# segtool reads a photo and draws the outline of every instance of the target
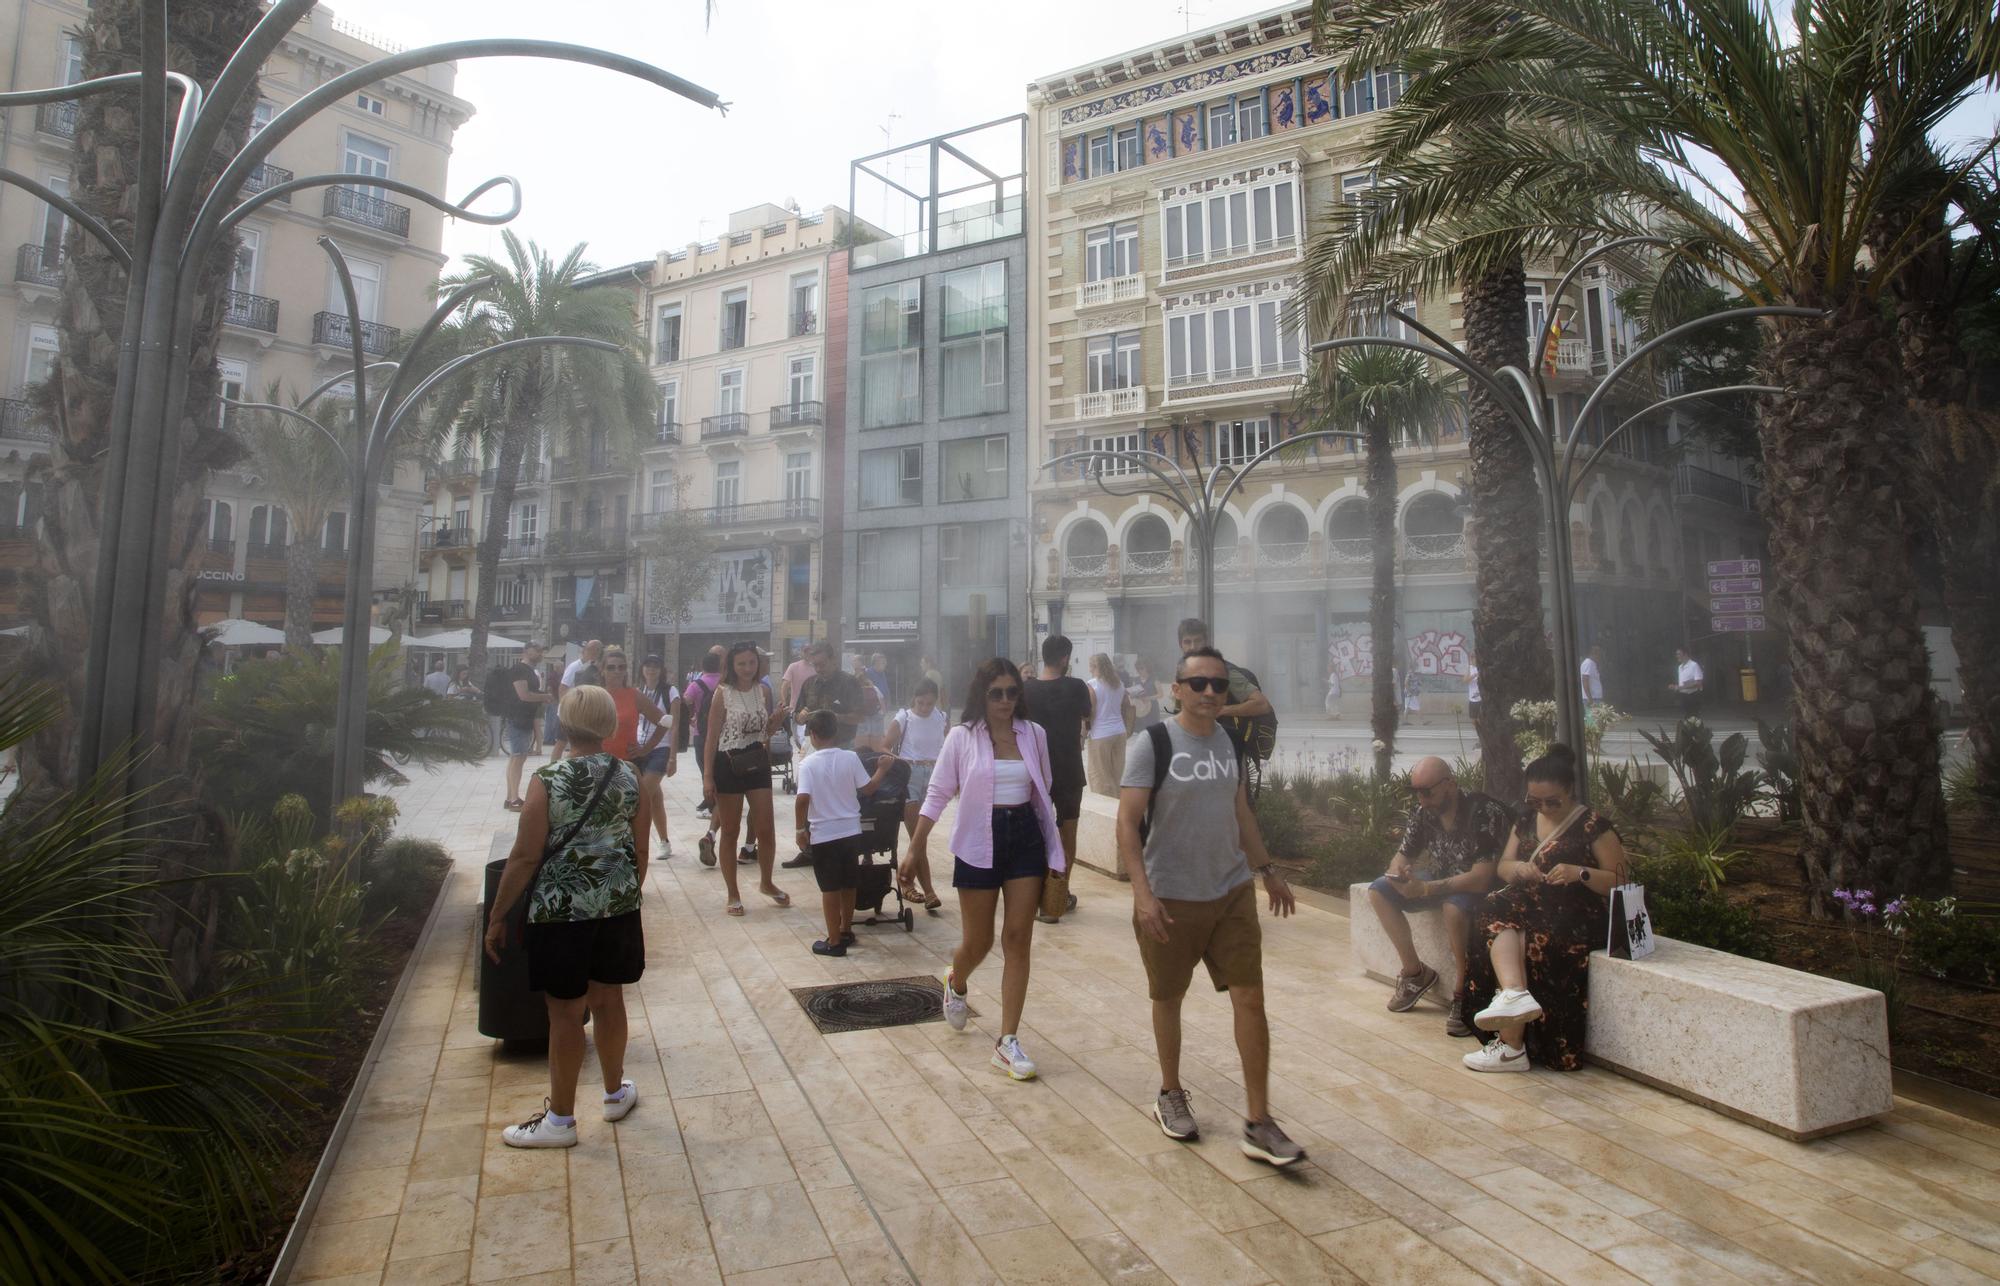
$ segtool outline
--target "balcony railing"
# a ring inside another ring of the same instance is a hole
[[[498,621],[517,621],[530,619],[533,615],[533,604],[526,602],[512,603],[496,602],[492,606],[492,619]]]
[[[1367,537],[1330,539],[1327,543],[1328,563],[1336,566],[1354,566],[1370,564],[1373,559],[1374,542]]]
[[[1140,551],[1128,550],[1124,553],[1121,577],[1129,583],[1154,583],[1165,580],[1171,575],[1173,567],[1173,555],[1171,550],[1154,550]]]
[[[1691,497],[1729,506],[1750,509],[1756,507],[1759,488],[1749,482],[1690,464],[1679,464],[1675,470],[1674,490],[1676,497]]]
[[[54,288],[62,285],[61,268],[63,257],[60,248],[46,246],[38,242],[22,244],[17,253],[16,280]]]
[[[1240,245],[1212,246],[1201,253],[1166,259],[1165,267],[1171,273],[1181,273],[1196,269],[1230,263],[1248,258],[1294,250],[1300,244],[1296,234],[1251,240]]]
[[[1413,561],[1443,561],[1464,560],[1467,548],[1463,532],[1405,535],[1404,544],[1405,557]]]
[[[816,499],[800,498],[771,501],[752,502],[693,509],[686,512],[708,527],[767,526],[818,522],[820,517],[820,502]],[[632,528],[636,535],[659,531],[668,515],[677,511],[639,513],[633,517]]]
[[[246,544],[246,556],[252,560],[266,560],[281,561],[285,559],[287,546],[283,543],[252,540]]]
[[[516,470],[515,483],[517,487],[532,485],[540,480],[542,473],[542,464],[539,460],[523,459]],[[497,485],[498,473],[497,467],[487,467],[479,471],[479,484],[482,489],[490,490]]]
[[[294,177],[294,171],[266,162],[261,163],[252,170],[240,190],[240,195],[254,195],[274,186],[291,181]],[[291,201],[291,193],[285,193],[274,199],[289,205]]]
[[[724,323],[721,330],[719,348],[726,351],[742,348],[747,344],[747,320],[734,324]]]
[[[655,442],[659,445],[678,445],[681,441],[681,425],[674,421],[662,421],[657,424]]]
[[[1080,309],[1141,300],[1147,294],[1144,276],[1135,274],[1084,283],[1077,288],[1076,307]]]
[[[1256,548],[1257,565],[1261,568],[1284,569],[1298,568],[1307,564],[1310,546],[1308,542],[1275,542],[1259,544]]]
[[[622,553],[628,548],[629,536],[627,527],[614,525],[606,527],[553,531],[547,539],[546,547],[547,557],[557,557],[584,554],[609,553]]]
[[[813,400],[778,405],[771,408],[769,426],[774,431],[790,428],[824,425],[824,402]]]
[[[337,186],[326,189],[322,215],[395,236],[408,237],[411,208],[372,195],[358,188]]]
[[[207,550],[212,553],[227,554],[233,556],[236,546],[233,536],[211,536],[207,542]]]
[[[419,546],[421,550],[446,549],[470,549],[477,544],[477,535],[470,527],[446,526],[428,528],[420,533]]]
[[[352,334],[349,317],[345,314],[324,311],[314,314],[313,343],[345,348],[351,346]],[[367,354],[382,355],[390,352],[400,335],[399,328],[369,321],[360,322],[362,350]]]
[[[50,427],[40,416],[33,404],[23,399],[5,398],[0,400],[0,437],[28,440],[48,440],[53,436]]]
[[[512,561],[537,559],[543,556],[544,542],[537,537],[521,538],[503,541],[500,556],[501,561]]]
[[[1109,558],[1108,554],[1065,556],[1062,567],[1062,582],[1064,586],[1077,585],[1095,585],[1103,583],[1108,570]]]
[[[222,319],[226,324],[271,333],[276,333],[279,303],[276,299],[234,290],[225,290],[222,297]]]
[[[44,103],[38,106],[36,114],[36,127],[41,132],[65,139],[75,138],[79,113],[79,104],[73,101]]]
[[[469,456],[459,456],[439,461],[433,461],[426,464],[425,473],[427,483],[434,484],[450,480],[478,478],[480,471],[479,461]]]
[[[1298,374],[1302,368],[1300,357],[1290,357],[1266,362],[1259,366],[1246,365],[1237,367],[1216,369],[1196,374],[1169,375],[1168,399],[1200,397],[1212,386],[1249,380]]]
[[[1146,389],[1141,385],[1078,395],[1076,403],[1076,415],[1079,420],[1141,414],[1146,410]]]
[[[748,433],[748,415],[742,412],[731,412],[718,415],[704,417],[700,420],[702,441],[742,436]]]
[[[418,604],[418,618],[421,623],[434,624],[468,619],[470,614],[468,600],[449,600],[423,599]]]
[[[795,310],[790,315],[789,335],[793,337],[807,336],[816,333],[817,325],[817,313],[810,310]]]

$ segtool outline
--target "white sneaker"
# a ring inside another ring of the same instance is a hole
[[[546,1099],[544,1108],[519,1125],[507,1127],[502,1131],[503,1142],[508,1146],[519,1148],[564,1148],[576,1146],[577,1134],[573,1117],[569,1125],[558,1125],[550,1121]]]
[[[1529,990],[1523,989],[1500,989],[1488,1006],[1473,1016],[1474,1026],[1484,1030],[1494,1030],[1519,1023],[1535,1021],[1543,1017],[1543,1008]]]
[[[1479,1072],[1513,1073],[1529,1071],[1529,1059],[1524,1048],[1517,1050],[1509,1046],[1502,1040],[1494,1039],[1476,1051],[1464,1055],[1462,1061],[1468,1069]]]
[[[1035,1063],[1025,1054],[1016,1035],[1005,1035],[997,1043],[992,1059],[993,1065],[1006,1071],[1013,1080],[1023,1081],[1035,1079],[1037,1073]]]
[[[969,1014],[969,1007],[963,995],[955,990],[952,985],[952,973],[948,970],[943,980],[943,1017],[954,1030],[961,1031],[965,1028]]]
[[[628,1078],[621,1081],[622,1098],[614,1100],[608,1096],[604,1099],[602,1106],[604,1120],[614,1122],[622,1119],[636,1107],[638,1099],[635,1083]]]

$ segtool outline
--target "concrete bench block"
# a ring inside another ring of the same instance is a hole
[[[1866,1123],[1892,1109],[1891,1064],[1884,997],[1872,989],[1660,937],[1654,954],[1636,962],[1595,954],[1590,961],[1587,1051],[1592,1061],[1791,1139],[1807,1139]]]
[[[1350,918],[1349,922],[1350,958],[1355,967],[1370,976],[1393,985],[1401,970],[1400,957],[1384,932],[1368,898],[1368,883],[1351,884],[1349,892]],[[1439,972],[1439,983],[1425,998],[1447,1007],[1458,986],[1458,969],[1440,910],[1425,910],[1408,913],[1413,943],[1422,961]]]

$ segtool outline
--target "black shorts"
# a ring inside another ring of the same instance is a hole
[[[814,874],[819,890],[823,893],[837,893],[855,889],[858,882],[858,866],[863,837],[855,835],[809,845]]]
[[[1050,797],[1058,823],[1076,821],[1080,814],[1081,801],[1086,789],[1085,781],[1080,779],[1073,782],[1059,776],[1050,783]]]
[[[1046,842],[1033,805],[997,806],[992,811],[992,863],[990,867],[975,867],[955,857],[952,884],[956,889],[1001,889],[1009,880],[1044,877],[1048,871]]]
[[[645,966],[645,949],[639,911],[605,919],[527,924],[523,943],[527,954],[529,987],[558,999],[576,999],[586,995],[589,982],[622,986],[639,981]]]
[[[755,790],[771,790],[771,770],[768,745],[761,744],[729,752],[718,749],[714,758],[713,779],[709,786],[714,795],[745,795]]]

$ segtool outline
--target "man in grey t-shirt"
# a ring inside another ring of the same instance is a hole
[[[1130,740],[1122,782],[1118,828],[1120,857],[1133,886],[1135,931],[1147,976],[1162,1076],[1154,1116],[1167,1137],[1187,1141],[1199,1133],[1179,1077],[1182,1002],[1197,961],[1205,964],[1216,989],[1229,992],[1246,1087],[1246,1121],[1241,1147],[1246,1155],[1282,1168],[1303,1159],[1304,1151],[1284,1134],[1268,1113],[1269,1028],[1264,1014],[1261,947],[1254,874],[1262,873],[1273,913],[1288,917],[1295,908],[1295,898],[1266,852],[1247,798],[1238,745],[1215,721],[1228,698],[1229,668],[1221,653],[1205,646],[1182,656],[1172,691],[1180,706],[1177,716]],[[1161,773],[1155,746],[1164,735],[1169,758]]]

